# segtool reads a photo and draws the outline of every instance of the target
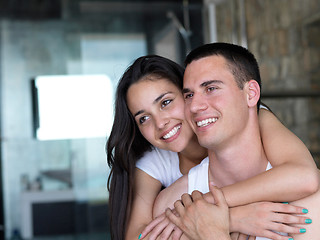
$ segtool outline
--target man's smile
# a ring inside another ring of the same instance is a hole
[[[219,119],[217,118],[208,118],[206,119],[205,119],[201,121],[197,121],[196,123],[198,127],[204,127],[208,125],[217,121]]]

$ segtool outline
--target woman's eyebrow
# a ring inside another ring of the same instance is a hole
[[[162,94],[155,99],[153,103],[154,103],[154,104],[158,102],[166,95],[171,93],[173,93],[169,91],[167,92]]]
[[[144,110],[139,110],[138,112],[134,114],[134,118],[135,117],[140,114],[144,113]]]
[[[166,92],[157,97],[153,102],[153,104],[157,103],[158,102],[166,95],[171,93],[173,92],[170,91]],[[136,116],[145,112],[144,110],[139,110],[138,112],[134,114],[134,117],[136,117]]]

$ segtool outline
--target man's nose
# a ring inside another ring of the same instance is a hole
[[[194,113],[198,112],[199,111],[205,110],[207,107],[206,100],[205,102],[204,96],[203,96],[200,94],[194,94],[191,101],[190,106],[190,111]]]

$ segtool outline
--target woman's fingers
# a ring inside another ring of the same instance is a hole
[[[239,240],[248,240],[251,238],[249,237],[248,239],[248,235],[240,233],[238,239]]]
[[[176,228],[175,226],[174,231],[172,235],[172,240],[179,240],[183,233],[182,230],[180,230],[177,226]]]
[[[159,239],[164,240],[169,239],[169,238],[173,232],[175,228],[175,225],[174,224],[170,222],[162,231],[162,232],[158,234],[157,239]]]
[[[142,239],[147,235],[160,223],[166,218],[165,214],[162,214],[157,217],[145,227],[143,231],[141,232],[140,239]]]
[[[238,238],[240,234],[239,232],[234,232],[230,234],[231,239],[234,240],[238,240]]]
[[[158,236],[160,236],[164,230],[170,223],[170,222],[166,217],[165,219],[156,225],[152,230],[149,235],[149,240],[154,240],[158,238]]]
[[[312,222],[312,220],[307,217],[303,216],[299,216],[287,214],[279,213],[274,213],[274,216],[273,214],[272,218],[274,222],[278,222],[288,224],[311,224]]]
[[[257,238],[254,236],[248,236],[250,237],[246,240],[255,240]]]
[[[279,232],[290,234],[295,234],[304,233],[306,231],[305,228],[297,227],[292,226],[280,223],[274,222],[275,223],[271,223],[270,230],[274,231]]]
[[[302,207],[296,206],[290,204],[280,203],[274,203],[272,206],[272,210],[275,212],[287,213],[294,214],[304,214],[308,213],[308,210]]]

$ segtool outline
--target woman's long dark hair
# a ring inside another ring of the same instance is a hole
[[[130,209],[132,197],[132,190],[134,173],[136,161],[147,151],[151,149],[151,144],[142,136],[134,119],[127,106],[127,92],[130,86],[142,79],[147,78],[151,80],[163,79],[164,78],[174,83],[180,89],[182,89],[184,68],[170,60],[156,55],[149,55],[138,58],[124,73],[118,84],[116,95],[114,120],[112,129],[106,145],[107,159],[111,172],[108,180],[109,200],[111,235],[111,239],[116,240],[120,240],[125,239],[125,235],[127,227],[127,219]]]

